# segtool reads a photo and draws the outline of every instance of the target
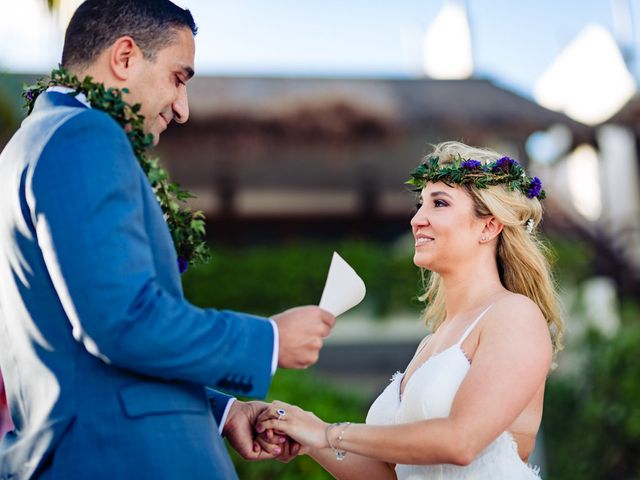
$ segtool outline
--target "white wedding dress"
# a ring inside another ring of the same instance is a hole
[[[406,384],[401,399],[400,394],[400,385],[404,374],[397,372],[393,377],[390,383],[370,407],[366,420],[366,424],[379,425],[401,424],[435,418],[443,418],[448,416],[455,396],[470,367],[470,363],[462,349],[461,345],[490,306],[471,324],[457,343],[449,348],[428,358],[422,365],[417,368]],[[538,472],[522,461],[518,454],[517,445],[510,433],[505,431],[484,450],[467,467],[447,464],[433,465],[411,465],[397,464],[396,471],[398,480],[421,480],[432,479],[455,480],[540,480]]]

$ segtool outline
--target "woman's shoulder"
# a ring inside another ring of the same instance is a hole
[[[504,307],[511,308],[516,307],[532,309],[536,310],[540,313],[540,309],[536,303],[530,298],[525,295],[512,292],[507,290],[504,295],[499,298],[493,305],[493,307]]]
[[[547,322],[539,306],[531,299],[524,295],[513,293],[509,293],[494,303],[492,307],[487,313],[482,334],[486,337],[490,337],[522,346],[535,344],[538,349],[546,350],[551,348],[551,338]]]
[[[539,306],[530,298],[524,295],[511,292],[508,292],[495,302],[489,310],[491,316],[502,318],[507,317],[512,321],[516,318],[523,318],[525,321],[538,319],[544,324],[546,324],[543,314]]]

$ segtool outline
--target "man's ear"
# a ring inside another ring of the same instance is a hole
[[[142,52],[131,36],[122,36],[116,40],[109,50],[109,66],[114,76],[121,81],[125,81],[129,79],[133,68],[143,57]]]

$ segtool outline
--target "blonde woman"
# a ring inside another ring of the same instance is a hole
[[[540,200],[545,197],[538,177],[530,178],[516,161],[488,150],[473,148],[454,141],[438,145],[412,175],[412,183],[420,193],[420,203],[411,224],[415,242],[415,264],[431,272],[425,294],[428,304],[424,317],[431,332],[420,344],[404,373],[398,373],[369,409],[366,424],[329,424],[297,407],[278,402],[264,412],[256,429],[260,432],[280,431],[300,443],[306,452],[338,479],[448,479],[525,480],[539,478],[537,471],[527,464],[541,422],[545,384],[554,354],[560,346],[562,327],[556,295],[544,250],[535,233],[542,216]]]

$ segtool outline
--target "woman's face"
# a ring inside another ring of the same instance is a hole
[[[411,221],[412,230],[415,241],[414,263],[418,266],[440,273],[444,273],[450,269],[462,266],[477,255],[484,225],[483,221],[475,216],[473,210],[473,202],[467,193],[461,188],[448,186],[441,182],[436,183],[428,183],[422,191],[418,210]]]

